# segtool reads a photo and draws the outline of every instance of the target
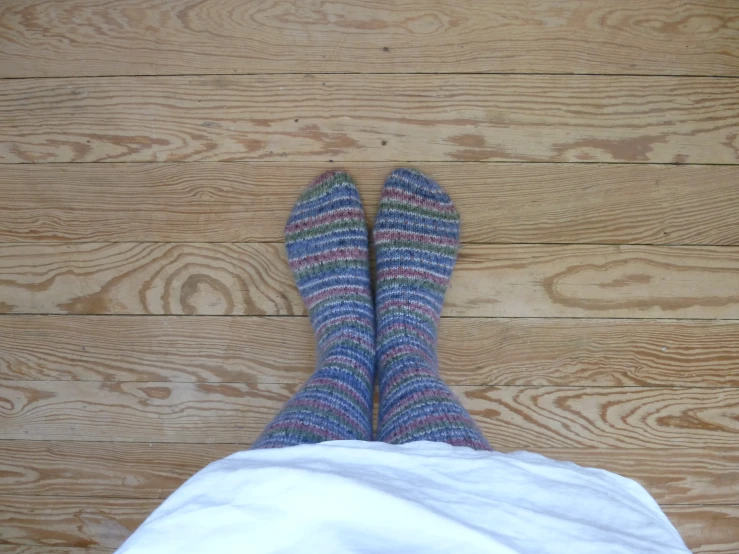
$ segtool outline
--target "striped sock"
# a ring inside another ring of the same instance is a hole
[[[445,293],[457,257],[460,229],[459,216],[450,199],[440,186],[429,178],[413,170],[399,169],[391,174],[384,186],[373,234],[377,258],[377,290],[376,294],[378,371],[380,396],[378,440],[398,444],[419,440],[427,440],[484,450],[492,449],[471,418],[438,374],[437,346],[437,328]]]
[[[329,172],[318,178],[301,195],[292,212],[286,227],[286,245],[289,263],[308,312],[316,336],[318,362],[314,374],[268,426],[253,448],[270,448],[345,439],[371,440],[372,432],[371,423],[374,370],[374,312],[370,286],[367,227],[358,191],[348,174],[341,172]]]

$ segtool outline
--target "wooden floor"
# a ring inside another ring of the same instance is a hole
[[[204,464],[246,447],[312,370],[313,336],[285,261],[281,230],[299,189],[324,170],[341,167],[353,173],[372,217],[384,176],[394,167],[407,164],[428,172],[447,188],[463,216],[463,246],[441,325],[441,371],[500,450],[526,449],[633,477],[651,491],[696,554],[739,554],[739,3],[735,0],[373,0],[4,0],[0,5],[0,315],[0,554],[100,554],[113,551],[172,490]]]

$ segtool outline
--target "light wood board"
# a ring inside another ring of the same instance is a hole
[[[0,544],[0,554],[111,554],[117,550],[117,548],[106,548],[103,546],[82,546],[78,547],[74,546],[27,546]]]
[[[130,382],[106,383],[83,381],[0,381],[1,419],[5,439],[215,443],[250,444],[296,390],[298,385],[278,384]],[[705,389],[621,387],[519,387],[455,386],[454,390],[495,447],[505,450],[539,448],[707,448],[735,447],[739,438],[739,388],[711,388]]]
[[[56,0],[52,3],[23,0],[6,0],[2,6],[4,45],[0,59],[0,76],[16,77],[129,74],[323,72],[497,72],[739,75],[739,51],[736,40],[736,5],[730,0],[703,2],[652,0],[646,3],[639,0],[562,2],[554,0],[476,2],[472,0],[412,2],[383,0],[367,4],[358,0],[345,0],[328,3],[287,3],[274,0],[181,0],[175,4],[166,0]]]
[[[350,79],[335,75],[256,76],[226,76],[23,79],[5,81],[0,99],[0,163],[202,161],[253,160],[308,162],[382,161],[386,162],[449,161],[626,162],[729,164],[739,163],[739,79],[668,77],[441,75],[355,75]]]
[[[312,373],[315,361],[314,338],[307,317],[227,317],[141,316],[119,317],[91,316],[17,316],[0,318],[0,380],[133,381],[279,383],[300,384]],[[676,320],[443,318],[440,325],[439,342],[440,371],[447,383],[461,385],[739,387],[739,321]]]
[[[3,166],[0,177],[0,242],[282,242],[286,222],[297,192],[328,168],[324,163],[253,162],[237,163],[196,162],[184,164],[160,163],[79,164],[23,164]],[[574,243],[739,245],[739,166],[691,166],[631,164],[498,164],[484,163],[422,162],[416,167],[432,176],[448,190],[462,216],[462,241],[468,243]],[[382,183],[396,165],[388,162],[352,162],[342,165],[357,182],[370,226],[374,220]]]
[[[284,249],[281,244],[225,244],[77,243],[62,245],[0,244],[0,313],[284,315],[304,314],[304,308],[287,264]],[[446,301],[444,314],[459,317],[567,317],[708,318],[739,319],[739,247],[688,247],[573,245],[471,245],[462,247]]]

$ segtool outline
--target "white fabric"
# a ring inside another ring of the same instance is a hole
[[[341,553],[392,554],[406,553],[443,554],[689,554],[677,532],[649,494],[636,482],[602,470],[588,469],[525,452],[510,453],[477,452],[470,449],[429,442],[417,442],[399,446],[358,441],[336,441],[319,444],[238,453],[207,466],[168,498],[119,550],[118,554]]]

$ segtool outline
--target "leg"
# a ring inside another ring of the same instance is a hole
[[[378,440],[398,444],[420,440],[436,441],[483,450],[492,450],[466,410],[439,376],[436,348],[438,323],[445,293],[456,259],[459,246],[459,216],[447,194],[431,179],[415,171],[400,168],[392,173],[385,184],[373,234],[377,256],[377,290],[376,295],[378,372],[380,396]]]
[[[358,192],[350,177],[344,172],[330,172],[321,176],[302,194],[292,212],[286,228],[286,245],[289,263],[310,316],[317,342],[317,366],[314,374],[266,428],[252,448],[272,448],[342,439],[371,440],[371,423],[374,371],[374,313],[370,285],[367,228]]]

